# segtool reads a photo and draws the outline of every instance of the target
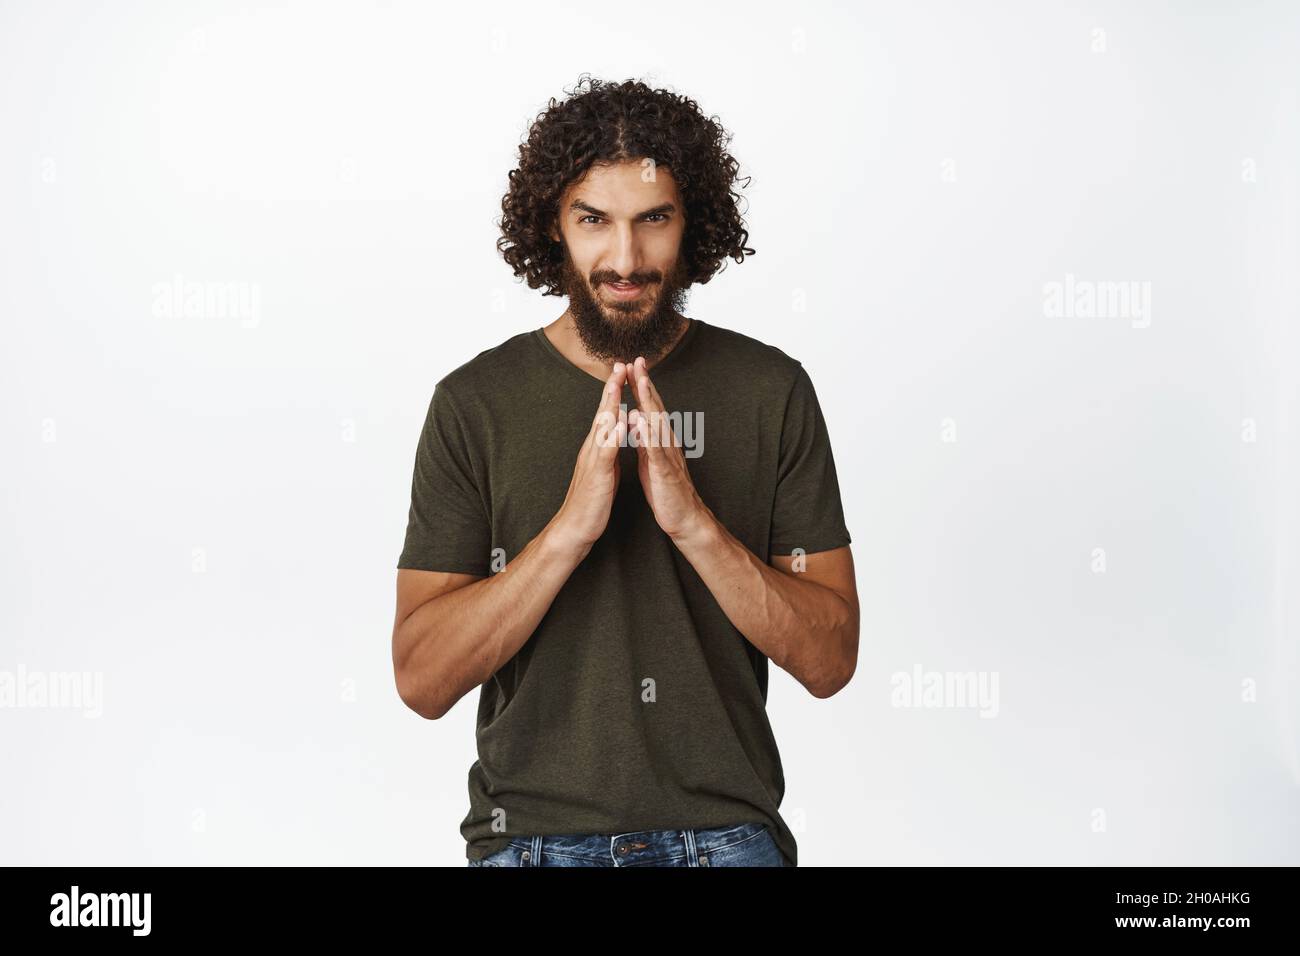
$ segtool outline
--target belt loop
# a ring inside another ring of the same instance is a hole
[[[529,865],[534,866],[542,866],[541,860],[543,840],[543,835],[536,835],[532,836],[531,857]]]
[[[682,831],[685,842],[687,862],[688,867],[694,867],[698,866],[694,829],[688,829]]]

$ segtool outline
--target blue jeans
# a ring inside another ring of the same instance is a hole
[[[788,866],[765,823],[743,823],[711,829],[653,830],[611,834],[574,834],[513,837],[507,847],[480,860],[467,860],[467,866],[496,867],[544,866],[575,867],[591,866],[606,867],[660,866],[677,867],[715,866]]]

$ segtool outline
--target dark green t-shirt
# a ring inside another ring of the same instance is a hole
[[[481,686],[477,712],[477,759],[468,772],[470,811],[460,826],[469,860],[499,851],[516,835],[606,833],[766,823],[791,866],[797,864],[796,840],[778,811],[785,789],[778,747],[767,716],[768,660],[731,623],[692,566],[655,521],[637,478],[636,447],[621,447],[621,480],[605,532],[567,580],[538,626],[514,657]],[[407,532],[398,568],[490,575],[538,534],[563,504],[577,457],[596,413],[604,383],[567,360],[537,328],[482,352],[437,381],[417,449]],[[811,380],[798,360],[751,337],[694,319],[676,347],[649,371],[683,445],[690,475],[702,499],[729,532],[766,563],[772,554],[813,553],[849,545],[829,436]],[[637,406],[627,385],[621,399],[628,410]]]

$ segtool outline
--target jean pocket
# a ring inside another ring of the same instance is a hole
[[[712,828],[695,831],[695,843],[700,849],[711,851],[724,849],[751,840],[768,829],[764,823],[748,822],[731,826]]]
[[[729,832],[725,841],[708,847],[700,846],[701,862],[714,867],[781,867],[786,865],[784,858],[769,827],[764,824],[746,824]]]
[[[485,867],[519,867],[531,865],[531,854],[532,841],[526,837],[517,837],[511,839],[507,846],[478,860],[469,860],[470,865]]]

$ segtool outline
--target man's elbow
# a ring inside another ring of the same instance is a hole
[[[808,688],[813,696],[819,699],[827,699],[833,696],[843,689],[851,681],[855,668],[851,667],[841,674]]]
[[[839,666],[830,671],[821,679],[808,688],[814,697],[821,699],[830,698],[847,686],[856,671],[858,636],[858,629],[856,619],[846,632],[842,645],[843,651]]]
[[[428,720],[435,720],[445,715],[447,709],[442,707],[437,700],[417,687],[400,670],[395,672],[397,692],[400,698],[407,707],[422,717]]]

